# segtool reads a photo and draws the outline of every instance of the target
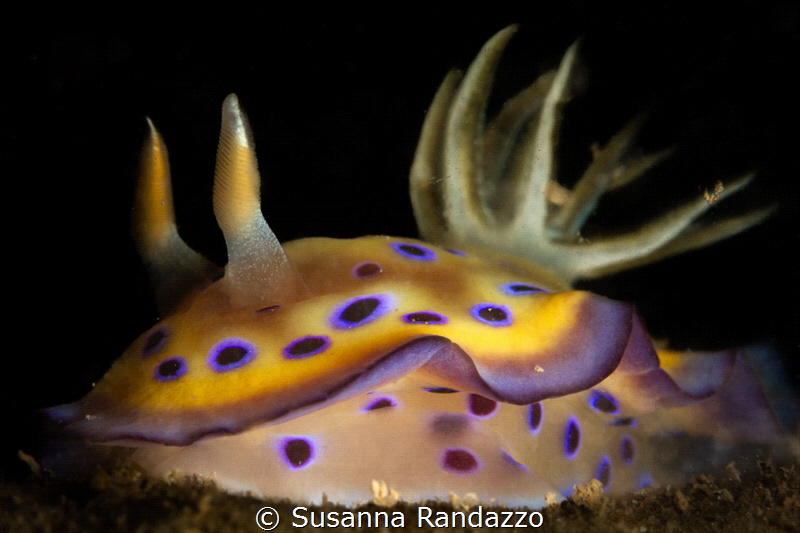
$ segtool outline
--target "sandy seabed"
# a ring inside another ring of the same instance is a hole
[[[0,481],[0,531],[30,532],[112,531],[217,532],[260,531],[255,519],[260,509],[270,505],[281,518],[274,531],[313,530],[318,528],[293,526],[293,512],[297,505],[290,502],[265,501],[254,497],[228,494],[216,488],[213,483],[190,478],[171,482],[151,477],[131,462],[122,462],[113,468],[100,470],[92,477],[80,479],[57,478],[32,468],[4,474]],[[626,532],[754,531],[758,533],[800,531],[800,465],[777,466],[764,461],[755,474],[738,479],[734,468],[727,479],[698,476],[683,486],[648,489],[620,497],[610,498],[589,484],[565,501],[539,510],[541,517],[530,523],[542,526],[534,528],[526,522],[516,530]],[[398,503],[390,508],[367,505],[356,510],[375,514],[384,510],[395,520],[385,530],[465,530],[476,531],[506,529],[499,527],[430,527],[424,522],[418,527],[419,505],[425,505],[433,518],[441,511],[452,517],[454,511],[474,512],[476,506],[458,500],[451,502]],[[322,506],[308,506],[305,514],[345,516],[353,509],[327,504]],[[482,513],[509,514],[506,508],[482,504]],[[365,530],[373,528],[341,527],[320,528],[324,530]]]

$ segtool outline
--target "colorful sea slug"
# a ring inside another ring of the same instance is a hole
[[[678,480],[712,462],[730,460],[723,450],[779,442],[782,437],[743,350],[683,354],[655,348],[633,306],[570,287],[577,279],[604,275],[718,241],[754,225],[770,214],[766,208],[710,226],[695,222],[711,205],[702,196],[627,234],[586,241],[579,230],[605,191],[627,184],[664,159],[666,152],[631,158],[629,148],[641,121],[633,121],[606,144],[571,191],[555,182],[554,158],[561,108],[568,95],[577,46],[570,47],[560,65],[509,101],[487,126],[483,114],[497,63],[514,27],[499,32],[485,45],[464,76],[454,70],[445,79],[428,112],[411,172],[411,197],[422,240],[382,236],[352,239],[310,238],[280,244],[261,215],[259,175],[250,127],[235,95],[224,100],[213,196],[214,211],[226,241],[229,261],[223,270],[188,247],[178,235],[174,219],[166,147],[152,123],[146,144],[135,211],[136,243],[152,278],[163,320],[136,340],[88,395],[76,402],[47,409],[61,433],[91,442],[135,447],[131,457],[156,475],[176,470],[212,477],[224,488],[301,501],[367,502],[383,483],[409,501],[467,493],[508,504],[542,505],[547,494],[568,495],[576,485],[597,478],[610,493]],[[706,445],[701,465],[682,465],[681,450]],[[751,175],[724,184],[720,200],[746,186]]]

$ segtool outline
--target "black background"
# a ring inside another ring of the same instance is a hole
[[[81,397],[134,338],[158,318],[129,235],[130,206],[138,154],[148,115],[162,132],[170,151],[179,228],[187,243],[221,264],[225,261],[225,246],[213,218],[210,195],[222,99],[236,91],[253,125],[263,179],[263,212],[281,241],[312,236],[354,237],[366,234],[417,236],[407,192],[407,175],[424,115],[438,85],[450,67],[465,68],[490,35],[512,22],[522,24],[500,66],[493,108],[557,63],[569,44],[580,37],[587,89],[568,108],[560,156],[562,182],[574,181],[588,162],[591,142],[603,142],[643,108],[651,111],[640,145],[648,149],[677,146],[677,153],[636,190],[638,201],[603,204],[585,232],[626,223],[628,210],[652,213],[753,168],[759,172],[752,186],[711,213],[720,216],[778,202],[778,212],[761,226],[713,247],[581,286],[638,305],[654,336],[671,338],[675,346],[712,349],[768,342],[792,359],[797,348],[797,173],[800,166],[796,85],[798,30],[796,6],[754,4],[704,15],[683,7],[613,10],[575,1],[558,8],[510,14],[403,11],[392,14],[292,12],[213,12],[166,19],[146,13],[110,14],[102,25],[54,19],[45,27],[20,18],[19,35],[5,37],[0,156],[4,167],[6,298],[5,359],[0,400],[16,414]]]

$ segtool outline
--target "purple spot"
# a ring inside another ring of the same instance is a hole
[[[370,262],[364,262],[359,264],[353,269],[352,273],[355,277],[360,278],[368,278],[380,274],[382,271],[382,267],[378,263]]]
[[[577,454],[580,448],[581,436],[580,426],[578,420],[571,415],[568,420],[564,437],[564,444],[566,457],[569,459],[573,459]]]
[[[168,334],[165,328],[160,327],[149,334],[142,347],[141,355],[144,357],[157,353],[165,346]]]
[[[289,437],[282,440],[280,444],[280,452],[284,460],[291,470],[296,470],[301,469],[310,465],[315,458],[315,451],[310,439],[302,437]]]
[[[513,321],[510,309],[506,306],[500,304],[488,303],[480,303],[470,309],[471,316],[480,322],[495,327],[511,325]]]
[[[433,432],[451,436],[458,435],[468,428],[470,424],[470,420],[464,415],[452,413],[446,413],[437,416],[432,420],[431,427]]]
[[[329,348],[331,343],[330,339],[326,336],[307,336],[295,340],[291,342],[283,348],[282,352],[284,357],[288,359],[300,359],[319,354]]]
[[[216,372],[223,372],[235,369],[245,365],[253,360],[258,352],[255,345],[245,340],[237,338],[227,338],[218,343],[211,349],[206,363]]]
[[[607,456],[603,456],[600,461],[595,478],[601,482],[604,489],[608,489],[611,479],[611,459]]]
[[[469,410],[474,416],[481,417],[489,417],[496,412],[498,405],[496,401],[477,394],[469,394],[468,398]]]
[[[511,282],[509,283],[505,283],[500,286],[501,291],[506,294],[514,296],[517,295],[525,295],[543,292],[549,292],[542,288],[532,284],[517,282]]]
[[[364,412],[366,412],[385,408],[396,407],[397,404],[393,398],[384,396],[373,400],[364,408]]]
[[[446,387],[428,387],[423,389],[427,392],[434,393],[447,394],[460,392],[458,390]]]
[[[438,313],[431,311],[419,311],[403,315],[402,320],[407,323],[416,324],[420,324],[437,325],[446,324],[448,321],[447,317]]]
[[[466,256],[466,254],[460,250],[456,249],[446,249],[446,251],[454,255],[464,257]]]
[[[529,406],[528,423],[531,430],[532,434],[536,435],[541,427],[543,420],[543,407],[541,402],[537,402]]]
[[[345,301],[336,308],[331,316],[330,322],[333,327],[339,329],[348,329],[364,325],[373,321],[385,315],[393,310],[395,306],[393,297],[388,294],[374,294],[352,298]]]
[[[280,308],[282,306],[278,305],[274,305],[266,307],[257,310],[256,312],[258,313],[267,312],[271,312]]]
[[[436,253],[432,250],[426,247],[420,245],[400,242],[394,242],[389,245],[399,254],[407,258],[416,260],[427,261],[432,261],[436,259]]]
[[[164,360],[155,367],[153,375],[154,379],[158,381],[170,381],[178,379],[186,373],[188,368],[185,359],[182,357],[172,357]]]
[[[632,417],[618,417],[609,424],[615,426],[619,426],[636,427],[636,419]]]
[[[445,450],[441,462],[444,469],[459,473],[470,473],[478,470],[480,465],[477,458],[468,450],[461,448],[450,448]]]
[[[621,440],[620,445],[620,455],[622,460],[624,464],[628,465],[632,464],[635,458],[635,444],[632,438],[628,435],[624,435]]]
[[[589,407],[596,411],[611,414],[617,414],[619,411],[619,405],[616,399],[612,395],[596,390],[592,390],[590,396],[588,403]]]

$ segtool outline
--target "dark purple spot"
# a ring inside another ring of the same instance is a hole
[[[257,349],[255,345],[245,340],[237,338],[227,338],[217,344],[211,349],[206,363],[216,372],[222,372],[232,370],[243,366],[253,360],[257,354]]]
[[[183,357],[171,357],[161,362],[155,367],[153,375],[154,379],[158,381],[169,381],[178,379],[187,372],[187,363]]]
[[[466,416],[457,414],[442,414],[434,418],[431,425],[431,429],[436,433],[453,436],[458,435],[469,427],[470,421]]]
[[[635,457],[635,444],[632,438],[628,435],[624,435],[621,440],[620,445],[620,454],[622,461],[627,465],[631,465]]]
[[[533,404],[532,403],[529,407],[528,423],[532,433],[536,435],[541,427],[543,419],[543,407],[541,401]]]
[[[436,259],[436,253],[432,250],[426,247],[420,245],[400,242],[393,243],[389,245],[399,254],[410,259],[426,261],[432,261]]]
[[[620,426],[635,427],[636,425],[636,419],[632,417],[619,417],[612,421],[610,425],[616,426]]]
[[[467,255],[465,253],[457,249],[446,249],[446,251],[454,255],[464,257]]]
[[[374,313],[381,302],[375,298],[365,298],[349,304],[340,314],[339,318],[343,321],[351,323],[358,323],[364,320]]]
[[[573,459],[577,454],[580,447],[581,435],[580,426],[578,420],[570,415],[566,428],[564,439],[565,452],[568,459]]]
[[[394,300],[391,295],[385,294],[376,294],[374,295],[360,296],[346,301],[335,309],[330,320],[332,327],[339,329],[347,329],[367,324],[385,315],[394,309]]]
[[[290,359],[300,359],[319,354],[327,349],[331,343],[330,339],[326,336],[306,336],[293,341],[284,347],[282,352],[285,358]]]
[[[472,307],[470,311],[473,317],[477,320],[485,324],[496,327],[503,326],[507,326],[512,324],[512,315],[510,310],[507,306],[491,303],[481,303]]]
[[[509,283],[505,283],[500,286],[502,292],[509,295],[525,295],[543,292],[549,292],[544,289],[535,285],[517,282],[511,282]]]
[[[619,412],[619,405],[616,399],[612,395],[596,390],[592,390],[590,396],[588,403],[589,407],[596,411],[611,414],[615,414]]]
[[[496,401],[477,394],[469,394],[468,399],[470,412],[474,415],[480,417],[488,417],[495,413],[498,405]]]
[[[436,325],[446,324],[448,321],[446,316],[430,311],[420,311],[403,315],[402,320],[407,323],[416,324],[438,324]]]
[[[423,389],[427,392],[445,394],[455,393],[459,392],[458,390],[446,387],[428,387]]]
[[[216,357],[217,364],[224,367],[229,367],[238,363],[247,355],[247,349],[241,346],[229,346],[219,351]]]
[[[604,489],[607,489],[610,483],[611,477],[611,462],[609,456],[603,456],[600,461],[595,478],[601,482]]]
[[[314,451],[312,445],[308,439],[302,438],[287,438],[282,443],[282,452],[286,462],[293,469],[300,469],[309,465],[314,458]]]
[[[266,307],[260,309],[255,312],[259,313],[266,312],[270,312],[278,309],[282,306],[278,305],[274,305]]]
[[[445,469],[461,473],[467,473],[475,471],[479,468],[479,463],[476,457],[468,450],[460,448],[452,448],[450,449],[446,449],[442,457],[442,465]]]
[[[366,278],[374,276],[382,272],[382,268],[379,264],[372,262],[365,262],[359,264],[354,268],[352,272],[355,277],[360,278]]]
[[[143,357],[154,354],[160,351],[164,346],[168,337],[168,334],[164,328],[158,328],[148,336],[143,345],[141,354]]]
[[[381,397],[371,401],[364,409],[364,411],[371,411],[385,408],[396,407],[396,403],[392,398],[388,397]]]

